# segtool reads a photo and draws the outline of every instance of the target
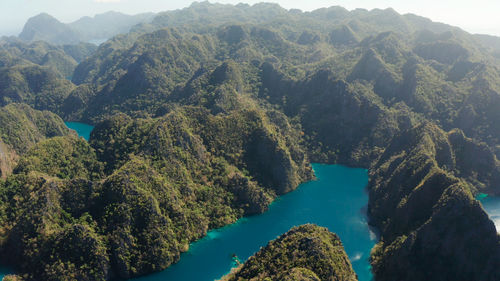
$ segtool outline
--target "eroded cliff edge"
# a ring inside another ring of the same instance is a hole
[[[498,185],[499,171],[498,159],[486,147],[467,138],[458,130],[446,132],[429,122],[415,127],[395,137],[370,172],[369,188],[370,192],[369,209],[372,224],[380,230],[380,241],[372,251],[372,263],[374,272],[378,280],[497,280],[500,276],[500,238],[493,223],[473,195],[480,187],[483,191],[495,193]]]

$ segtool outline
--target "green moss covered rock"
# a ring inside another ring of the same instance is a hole
[[[357,277],[345,252],[339,237],[326,229],[315,225],[302,225],[294,228],[272,241],[253,256],[234,272],[222,279],[225,280],[237,280],[241,281],[248,280],[332,280],[357,280]]]

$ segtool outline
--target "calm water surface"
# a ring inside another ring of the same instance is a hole
[[[368,180],[367,170],[349,168],[337,165],[330,165],[312,164],[318,180],[302,184],[297,190],[280,197],[270,207],[269,211],[261,215],[244,218],[233,224],[217,230],[212,231],[204,238],[192,244],[189,251],[181,255],[181,260],[164,271],[136,279],[142,281],[178,280],[187,281],[212,281],[225,275],[235,265],[232,258],[233,252],[243,261],[256,252],[269,241],[289,230],[291,227],[307,223],[314,223],[328,228],[339,235],[342,241],[360,281],[368,281],[372,279],[372,275],[368,259],[370,251],[376,241],[375,235],[369,230],[366,217],[366,208],[368,200],[368,196],[365,190]]]
[[[65,122],[66,126],[71,129],[76,131],[78,134],[80,136],[84,138],[88,141],[90,137],[90,133],[91,133],[94,127],[94,126],[89,125],[84,123],[74,122]]]
[[[500,232],[500,197],[492,197],[485,194],[479,194],[476,198],[481,201],[483,207],[490,217],[490,218],[494,223],[498,232]]]
[[[7,267],[0,266],[0,280],[2,280],[5,275],[11,274],[15,273],[9,268],[5,268]]]

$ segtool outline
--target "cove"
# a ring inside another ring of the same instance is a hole
[[[293,226],[309,223],[314,223],[325,227],[339,235],[360,281],[368,281],[373,279],[369,262],[370,251],[376,242],[376,238],[367,225],[366,210],[368,199],[366,188],[368,181],[367,170],[351,168],[339,165],[312,164],[317,180],[302,184],[294,191],[278,198],[264,214],[243,218],[231,225],[209,232],[205,238],[191,244],[189,251],[181,255],[180,261],[161,272],[137,278],[138,281],[212,281],[220,278],[229,272],[231,268],[236,266],[231,254],[235,254],[243,262],[269,242],[289,230]]]
[[[500,197],[495,197],[489,196],[485,194],[480,193],[476,198],[477,199],[481,202],[484,209],[488,214],[490,218],[494,223],[498,233],[499,231],[500,233]]]
[[[70,129],[75,130],[79,136],[83,137],[84,139],[88,141],[90,137],[90,133],[91,133],[94,127],[94,126],[89,125],[84,123],[76,122],[65,122],[66,126]]]

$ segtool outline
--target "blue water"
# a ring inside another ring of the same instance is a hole
[[[90,137],[90,135],[94,127],[94,126],[89,125],[87,124],[76,122],[65,122],[66,126],[71,129],[76,131],[78,134],[78,135],[82,137],[88,141]]]
[[[13,274],[14,272],[9,268],[2,266],[0,266],[0,280],[4,279],[2,278],[9,274]]]
[[[488,214],[490,218],[494,223],[498,232],[500,232],[500,197],[492,197],[482,193],[475,197],[482,203],[484,209]]]
[[[372,279],[372,275],[369,263],[369,254],[376,241],[375,235],[369,230],[366,217],[366,208],[368,200],[368,196],[365,190],[368,180],[367,170],[349,168],[338,165],[330,165],[312,164],[318,180],[302,184],[298,189],[277,199],[264,214],[241,219],[237,223],[209,232],[206,237],[192,244],[189,251],[181,255],[180,261],[163,271],[136,279],[142,281],[157,281],[161,280],[170,281],[212,281],[221,277],[230,271],[235,264],[232,258],[233,252],[243,261],[267,244],[267,242],[288,231],[291,227],[307,223],[314,223],[328,228],[339,235],[342,241],[360,281],[368,281]]]
[[[232,257],[233,252],[243,261],[267,244],[267,242],[288,231],[291,227],[307,223],[314,223],[328,228],[339,235],[360,281],[368,281],[373,279],[369,263],[369,254],[376,241],[375,235],[368,228],[366,217],[366,208],[368,197],[365,190],[368,180],[367,170],[361,169],[355,169],[337,165],[312,164],[318,180],[302,184],[298,189],[277,199],[265,214],[240,219],[237,223],[209,232],[206,237],[192,244],[189,251],[181,255],[180,262],[161,272],[136,279],[142,281],[178,281],[212,281],[221,277],[229,272],[236,264]],[[79,134],[87,139],[92,127],[79,123],[67,123],[68,127],[76,130]],[[0,280],[6,275],[13,272],[7,268],[0,267]],[[483,198],[483,205],[486,209],[490,201]]]

